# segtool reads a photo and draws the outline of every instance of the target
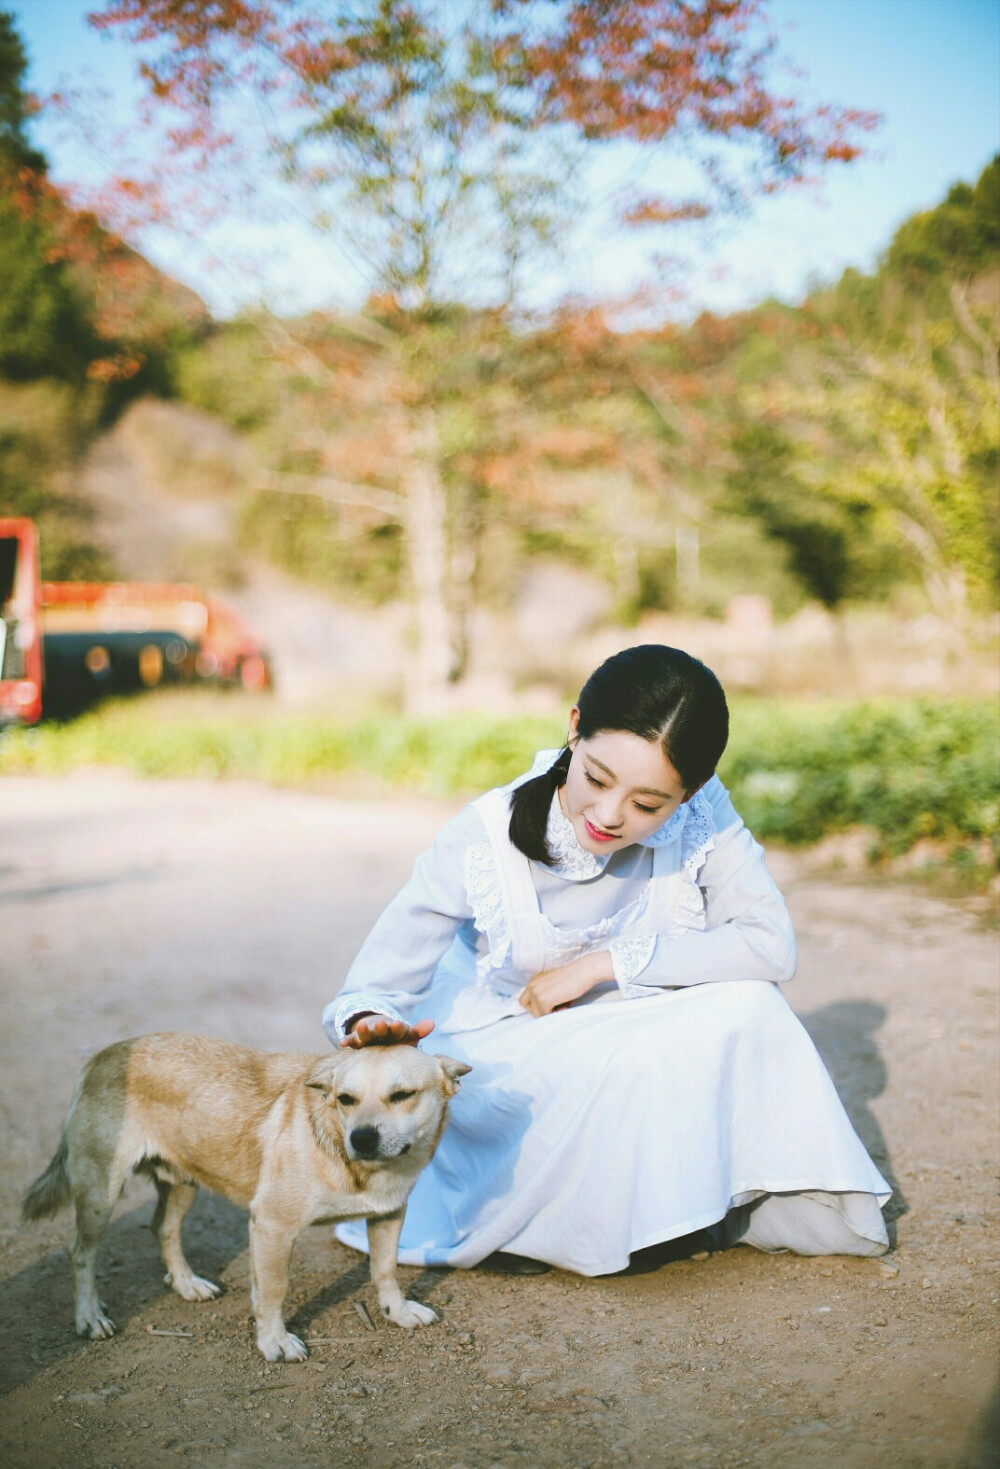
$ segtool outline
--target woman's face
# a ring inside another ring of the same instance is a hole
[[[570,716],[570,741],[573,753],[565,785],[559,790],[561,807],[572,824],[580,845],[594,854],[605,855],[646,838],[658,829],[693,792],[686,792],[678,774],[665,757],[658,741],[648,741],[634,734],[618,731],[601,731],[586,741],[578,736],[579,711],[575,706]]]

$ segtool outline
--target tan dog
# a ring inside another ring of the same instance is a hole
[[[407,1330],[435,1321],[434,1310],[403,1297],[396,1278],[397,1249],[408,1195],[441,1138],[449,1100],[470,1066],[405,1045],[371,1045],[326,1056],[263,1052],[197,1035],[155,1034],[114,1044],[92,1058],[78,1081],[57,1153],[23,1198],[24,1220],[46,1218],[71,1201],[76,1205],[77,1234],[72,1251],[78,1333],[98,1340],[115,1332],[97,1295],[95,1272],[98,1244],[130,1171],[152,1175],[160,1197],[151,1224],[173,1289],[186,1300],[208,1300],[220,1294],[217,1286],[193,1274],[181,1248],[182,1220],[201,1184],[250,1209],[251,1296],[259,1349],[267,1360],[303,1361],[308,1354],[301,1340],[286,1330],[282,1311],[294,1241],[307,1224],[366,1218],[373,1278],[382,1314]]]

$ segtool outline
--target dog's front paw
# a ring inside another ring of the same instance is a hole
[[[290,1362],[298,1362],[306,1360],[308,1356],[308,1349],[298,1337],[288,1331],[279,1335],[266,1336],[258,1334],[257,1345],[265,1359],[271,1362],[283,1360]]]
[[[384,1305],[382,1309],[383,1315],[393,1323],[407,1330],[412,1330],[417,1327],[432,1324],[438,1320],[437,1313],[431,1308],[413,1300],[402,1298],[399,1303]]]
[[[192,1273],[182,1276],[167,1272],[164,1277],[165,1283],[184,1299],[192,1302],[213,1300],[221,1295],[221,1288],[210,1281]]]
[[[78,1316],[76,1322],[76,1330],[78,1335],[82,1337],[88,1337],[93,1340],[109,1339],[116,1333],[116,1327],[112,1320],[104,1314],[103,1309],[88,1314]]]

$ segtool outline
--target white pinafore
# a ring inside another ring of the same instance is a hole
[[[411,1195],[398,1258],[405,1264],[472,1266],[497,1249],[524,1254],[589,1276],[622,1270],[636,1250],[715,1225],[726,1242],[811,1253],[882,1254],[887,1238],[879,1206],[891,1193],[853,1129],[815,1047],[775,984],[754,980],[699,984],[625,1000],[615,985],[602,986],[568,1009],[537,1020],[520,1008],[516,996],[534,974],[616,941],[648,953],[656,937],[706,925],[695,869],[711,846],[711,829],[696,847],[682,841],[684,819],[651,850],[651,874],[640,899],[586,929],[559,929],[541,912],[528,861],[508,840],[508,792],[492,790],[475,803],[485,826],[485,841],[471,849],[466,881],[478,931],[488,940],[479,956],[458,936],[439,966],[419,1011],[437,1024],[424,1049],[448,1053],[474,1067],[451,1106],[451,1119],[436,1154]],[[364,1226],[347,1223],[336,1231],[345,1244],[365,1248]]]

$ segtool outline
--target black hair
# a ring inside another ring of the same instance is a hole
[[[723,688],[714,673],[699,660],[681,650],[664,645],[650,644],[629,648],[607,659],[587,680],[578,698],[578,737],[585,740],[603,731],[631,733],[650,741],[658,741],[667,760],[676,771],[686,792],[693,792],[712,775],[728,741],[729,713]],[[553,796],[566,780],[573,751],[567,744],[549,770],[517,787],[512,794],[509,833],[512,844],[530,859],[549,865],[553,861],[545,836]]]

